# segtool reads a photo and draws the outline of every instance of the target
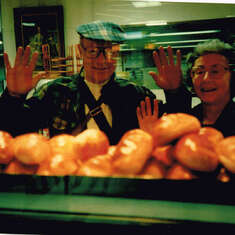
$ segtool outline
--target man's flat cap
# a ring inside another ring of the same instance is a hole
[[[110,41],[116,43],[123,43],[125,40],[125,33],[123,29],[117,24],[110,22],[99,21],[95,21],[87,24],[83,24],[79,26],[78,26],[76,30],[78,34],[85,38],[93,40],[97,40]]]

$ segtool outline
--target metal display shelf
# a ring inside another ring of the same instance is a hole
[[[191,181],[187,182],[177,181],[115,178],[72,177],[50,177],[30,176],[20,175],[16,176],[8,175],[0,175],[1,186],[0,199],[0,233],[63,234],[79,234],[84,228],[86,232],[105,232],[123,234],[131,232],[143,234],[211,234],[211,231],[223,232],[225,234],[235,234],[235,199],[233,189],[235,184],[221,184],[210,180],[206,181]]]

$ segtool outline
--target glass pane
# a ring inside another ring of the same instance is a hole
[[[2,31],[2,24],[1,13],[0,15],[0,92],[1,94],[4,89],[5,85],[5,71],[3,57],[3,50],[4,52],[3,46]],[[0,13],[1,11],[1,1],[0,3]]]

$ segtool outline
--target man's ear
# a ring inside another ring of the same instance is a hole
[[[81,45],[82,44],[77,44],[77,48],[80,56],[83,58],[83,51]]]

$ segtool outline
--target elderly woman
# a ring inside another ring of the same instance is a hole
[[[187,60],[188,66],[188,74],[191,74],[187,79],[189,85],[192,85],[192,89],[200,99],[201,103],[192,109],[190,113],[197,117],[201,122],[202,126],[211,126],[221,131],[226,136],[235,135],[235,104],[232,99],[235,93],[235,82],[233,77],[232,60],[234,56],[232,46],[217,39],[215,39],[198,45],[193,53],[189,55]]]
[[[187,59],[188,71],[187,84],[191,87],[191,91],[195,93],[201,101],[201,103],[188,110],[188,113],[193,115],[198,118],[203,126],[210,126],[221,131],[225,137],[228,136],[235,135],[235,104],[232,100],[235,94],[235,82],[233,76],[232,62],[233,56],[233,47],[227,43],[222,42],[218,39],[213,39],[197,45],[193,53],[188,54]],[[148,100],[146,100],[139,109],[137,107],[137,115],[141,129],[146,129],[145,127],[156,121],[156,111],[152,114]]]

